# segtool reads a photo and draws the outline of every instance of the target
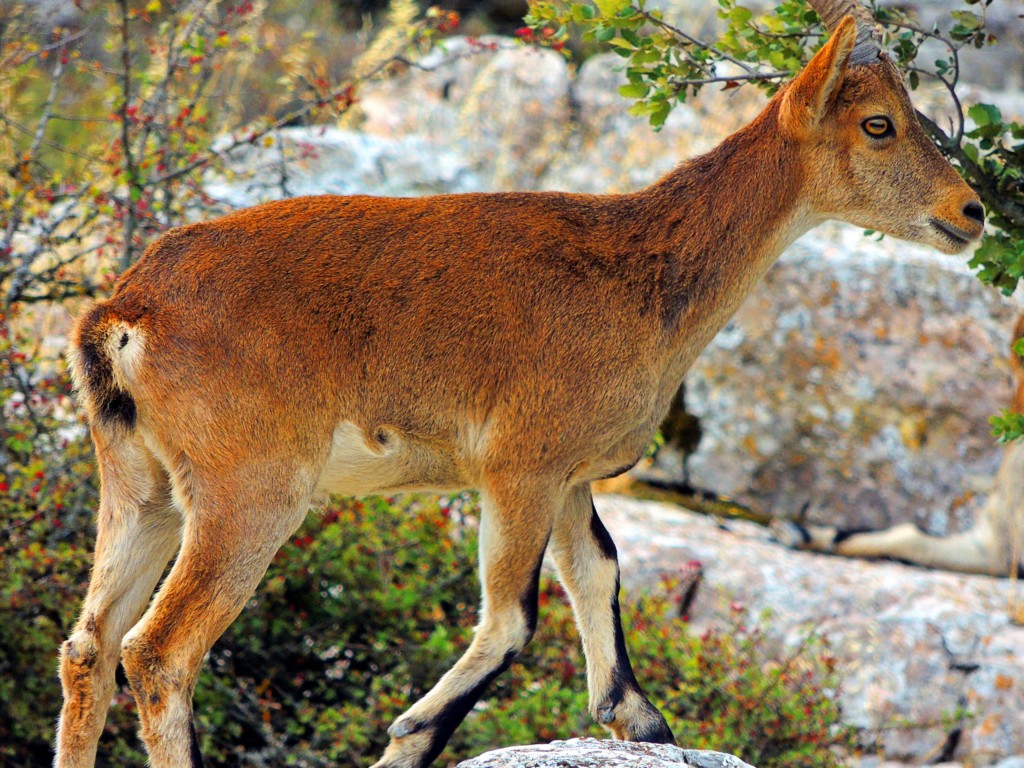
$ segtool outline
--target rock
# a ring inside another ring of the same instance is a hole
[[[425,69],[413,68],[399,76],[366,84],[359,92],[359,106],[364,117],[359,129],[379,137],[417,136],[433,146],[458,148],[489,189],[537,189],[539,176],[564,148],[572,124],[569,100],[569,71],[565,59],[555,51],[516,46],[509,38],[486,37],[481,39],[453,38],[445,41],[445,50],[429,53],[420,64]]]
[[[231,152],[227,161],[228,176],[209,174],[206,180],[206,194],[229,205],[241,207],[272,199],[311,194],[371,194],[400,196],[477,191],[481,189],[481,181],[471,170],[467,160],[454,151],[431,145],[417,137],[384,138],[333,128],[296,128],[284,128],[270,136],[267,144],[241,146]]]
[[[853,228],[835,226],[816,230],[792,245],[695,363],[687,377],[687,409],[699,418],[704,437],[688,463],[690,483],[740,500],[776,516],[793,517],[806,507],[811,521],[875,529],[910,520],[937,535],[967,527],[1000,461],[1000,450],[989,435],[988,416],[1007,406],[1010,392],[1007,355],[1010,334],[1024,296],[1008,299],[980,283],[964,265],[964,260],[888,238],[877,243]],[[666,471],[678,473],[670,455],[659,460]]]
[[[593,739],[586,738],[552,742],[548,744],[510,747],[489,752],[458,764],[457,768],[593,768],[627,766],[638,768],[752,768],[735,756],[717,752],[681,749],[675,746]]]
[[[621,70],[623,59],[614,53],[596,55],[584,62],[572,84],[572,100],[576,107],[577,126],[569,141],[567,150],[553,160],[541,182],[542,189],[595,193],[629,192],[652,183],[684,159],[709,151],[726,135],[755,117],[766,101],[753,88],[724,93],[715,88],[705,90],[698,98],[674,108],[660,132],[653,131],[646,119],[627,114],[629,102],[618,94],[618,88],[626,82]]]
[[[681,564],[695,559],[703,564],[703,578],[695,602],[687,609],[696,632],[710,624],[728,626],[733,601],[741,603],[744,620],[757,622],[764,611],[771,611],[763,629],[784,655],[800,645],[811,631],[826,636],[844,681],[840,696],[844,720],[857,728],[863,746],[879,750],[886,760],[925,761],[941,753],[954,730],[961,729],[953,759],[982,766],[1019,753],[1024,745],[1024,627],[1012,624],[1007,609],[1024,599],[1020,586],[1012,581],[926,570],[889,562],[869,562],[787,550],[771,542],[766,529],[741,520],[724,523],[669,506],[612,496],[599,496],[595,503],[618,547],[626,600],[630,592],[658,587],[664,575],[679,575]],[[961,720],[954,716],[965,705],[974,717]]]

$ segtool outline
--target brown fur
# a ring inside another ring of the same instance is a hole
[[[880,531],[847,534],[831,526],[800,526],[789,521],[778,520],[771,524],[777,540],[795,547],[853,557],[882,557],[893,558],[919,565],[961,572],[1000,576],[1024,573],[1024,444],[1018,441],[1006,446],[991,494],[976,516],[974,526],[964,533],[946,537],[929,536],[910,523]],[[1024,366],[1020,357],[1010,348],[1010,358],[1015,384],[1009,409],[1024,414]],[[1011,341],[1024,337],[1024,314],[1017,321]]]
[[[981,228],[961,213],[976,198],[924,138],[889,62],[846,70],[856,29],[848,19],[804,71],[756,120],[707,155],[684,164],[647,190],[615,197],[532,192],[405,199],[324,196],[272,203],[173,231],[157,241],[121,279],[112,298],[82,317],[72,338],[70,358],[97,444],[103,487],[99,513],[100,537],[121,544],[110,551],[101,546],[80,623],[62,651],[66,702],[56,748],[58,766],[91,766],[120,650],[139,707],[143,738],[156,768],[182,768],[198,760],[191,735],[191,690],[205,652],[244,605],[280,543],[296,528],[311,502],[328,494],[474,486],[482,490],[482,621],[466,655],[390,729],[392,738],[379,768],[420,768],[429,763],[486,685],[528,641],[534,627],[539,561],[549,542],[575,605],[588,661],[592,712],[620,738],[672,741],[666,722],[640,691],[622,643],[614,546],[591,508],[589,482],[636,462],[651,438],[690,364],[788,243],[824,218],[839,217],[955,250],[947,236],[912,224],[940,214],[974,238]],[[137,530],[168,499],[179,516],[181,548],[170,575],[140,620],[149,591],[169,553],[162,539]],[[898,137],[872,146],[858,126],[863,114],[892,114]]]

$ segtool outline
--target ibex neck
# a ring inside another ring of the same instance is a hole
[[[646,238],[650,246],[665,249],[668,267],[659,284],[665,330],[686,349],[677,350],[687,366],[726,321],[787,245],[815,225],[801,201],[803,175],[795,145],[779,134],[775,101],[754,121],[707,154],[685,163],[639,194],[654,217]]]

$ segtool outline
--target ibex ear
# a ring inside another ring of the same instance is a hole
[[[780,118],[785,126],[798,132],[814,126],[822,119],[841,81],[857,39],[857,25],[853,16],[846,16],[836,28],[831,38],[789,85],[783,97]]]

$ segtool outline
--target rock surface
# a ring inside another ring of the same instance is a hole
[[[285,128],[271,135],[266,144],[241,146],[230,153],[227,164],[230,178],[211,174],[206,180],[205,191],[213,198],[234,207],[244,207],[268,200],[312,194],[365,194],[401,196],[480,191],[484,185],[461,154],[429,143],[417,136],[385,138],[336,128]]]
[[[623,583],[627,592],[656,587],[665,575],[680,575],[681,564],[695,559],[703,565],[703,579],[694,604],[687,610],[696,630],[710,623],[725,625],[736,600],[753,623],[766,609],[772,613],[764,628],[783,654],[799,646],[811,631],[827,637],[845,682],[841,695],[845,721],[859,729],[861,741],[876,748],[886,759],[923,762],[941,755],[955,732],[953,758],[984,766],[1024,752],[1024,627],[1011,622],[1010,612],[1024,605],[1024,587],[1013,581],[932,571],[886,562],[877,563],[792,551],[772,543],[765,528],[742,521],[723,523],[670,506],[602,495],[596,504],[619,549]],[[955,714],[964,706],[975,716],[962,719]]]
[[[811,232],[790,248],[699,358],[687,376],[687,407],[700,421],[704,436],[687,466],[692,484],[732,496],[770,514],[791,518],[806,509],[810,520],[873,529],[911,520],[936,535],[966,528],[986,493],[1002,452],[989,435],[988,416],[1007,406],[1010,394],[1008,348],[1013,324],[1024,307],[1024,294],[1008,299],[978,282],[961,260],[888,238],[878,243],[851,228],[835,226]]]
[[[587,738],[553,742],[548,744],[513,747],[495,750],[458,764],[457,768],[610,768],[617,766],[631,766],[638,768],[752,768],[748,764],[731,755],[717,752],[681,749],[676,746],[634,743]]]
[[[509,39],[487,37],[482,39],[456,38],[445,41],[445,50],[432,52],[421,63],[422,69],[412,69],[398,77],[366,84],[360,91],[358,105],[364,117],[360,130],[386,139],[414,135],[435,146],[443,146],[461,153],[474,171],[487,180],[488,190],[538,189],[538,180],[553,159],[562,153],[572,123],[569,72],[564,59],[555,51],[515,46]]]

